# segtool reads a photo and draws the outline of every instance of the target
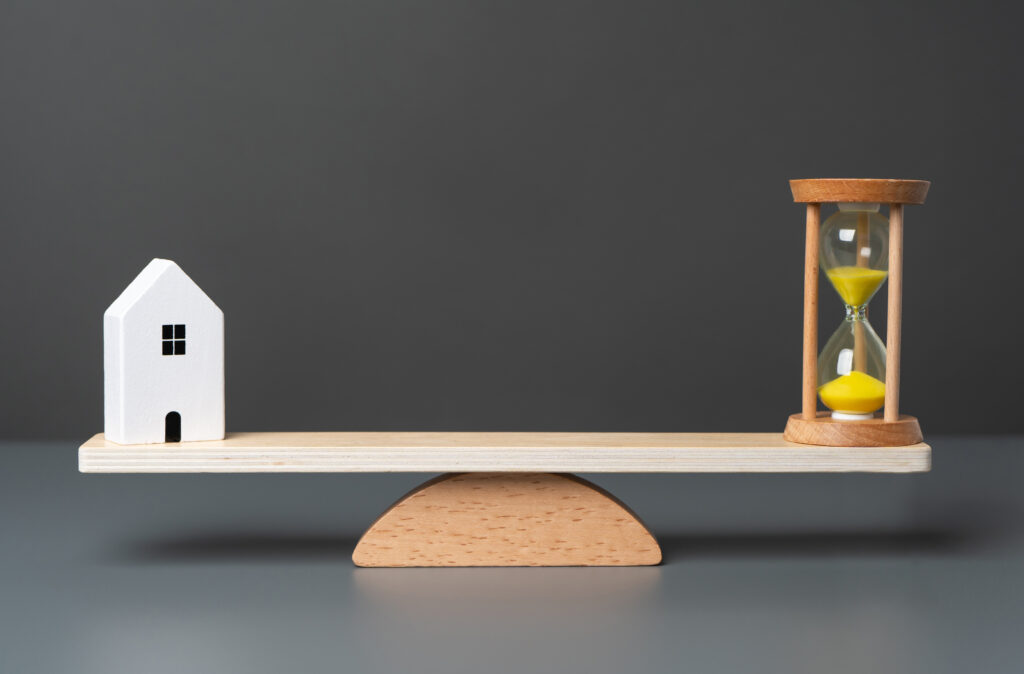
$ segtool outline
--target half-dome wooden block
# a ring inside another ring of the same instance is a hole
[[[656,540],[635,514],[608,492],[582,479],[568,474],[530,473],[460,473],[441,476],[424,484],[398,501],[367,530],[353,552],[353,562],[362,567],[557,566],[630,566],[659,564],[663,556]]]

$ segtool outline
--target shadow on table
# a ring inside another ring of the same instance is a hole
[[[927,555],[941,556],[966,553],[980,548],[987,537],[982,531],[933,530],[762,532],[658,536],[666,565],[698,558],[724,558],[850,557],[857,556],[892,557]],[[299,561],[332,561],[351,562],[352,552],[358,540],[357,536],[273,531],[245,533],[205,531],[181,533],[122,543],[107,552],[107,560],[124,563],[257,562],[290,560]]]
[[[327,534],[300,534],[284,532],[257,532],[240,534],[232,532],[208,532],[184,533],[128,542],[115,546],[107,559],[125,563],[178,563],[222,561],[236,563],[291,560],[300,561],[349,561],[359,537]]]
[[[691,558],[732,558],[853,557],[858,556],[893,557],[930,555],[939,556],[961,554],[979,549],[988,536],[984,532],[936,529],[932,530],[857,531],[761,532],[659,536],[665,563],[681,562]]]

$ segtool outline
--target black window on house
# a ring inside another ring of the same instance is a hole
[[[174,325],[162,325],[162,355],[183,355],[186,353],[185,344],[185,324],[178,324]]]

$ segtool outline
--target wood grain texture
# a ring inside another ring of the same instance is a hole
[[[567,566],[630,566],[659,564],[662,558],[660,547],[650,532],[628,508],[604,490],[575,476],[538,473],[470,473],[443,476],[428,482],[399,500],[368,529],[355,548],[352,561],[360,567]]]
[[[868,213],[862,212],[858,214],[856,236],[857,266],[861,268],[868,268],[870,257],[862,253],[870,247],[870,229]],[[867,342],[863,321],[856,321],[854,325],[854,343],[853,370],[867,373]],[[865,305],[864,310],[866,319],[868,309]],[[805,413],[804,418],[808,418]]]
[[[800,179],[790,181],[794,201],[800,203],[879,203],[924,204],[931,182],[920,180],[871,179]]]
[[[915,417],[904,415],[895,421],[888,421],[882,418],[859,421],[833,420],[830,412],[820,412],[815,420],[810,421],[803,418],[802,414],[794,414],[789,419],[784,435],[787,440],[798,443],[835,447],[862,447],[866,446],[885,447],[885,451],[891,451],[902,446],[907,447],[919,447],[923,438],[918,420]]]
[[[805,419],[814,419],[817,411],[817,362],[818,338],[819,270],[820,223],[820,205],[816,203],[809,203],[806,210],[803,327],[802,401],[802,413]]]
[[[118,445],[98,434],[79,448],[79,470],[89,473],[304,472],[591,472],[655,473],[740,472],[916,472],[929,470],[931,449],[925,444],[895,448],[820,447],[789,442],[779,433],[571,433],[345,432],[271,432],[263,433],[229,433],[224,440],[168,444]]]
[[[903,259],[903,208],[901,204],[894,203],[890,205],[889,224],[889,238],[888,305],[886,339],[886,368],[884,410],[884,420],[891,423],[897,422],[900,417],[899,410],[902,329]]]

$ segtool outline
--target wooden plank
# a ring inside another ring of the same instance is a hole
[[[679,473],[920,472],[930,470],[931,447],[923,443],[901,447],[829,447],[797,444],[785,441],[780,433],[527,433],[475,432],[265,432],[228,434],[224,440],[168,444],[118,445],[97,434],[79,449],[79,470],[88,473],[189,473],[480,472]]]

